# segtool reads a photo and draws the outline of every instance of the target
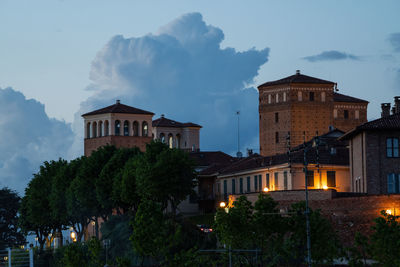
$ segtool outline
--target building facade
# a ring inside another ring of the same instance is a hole
[[[335,83],[328,81],[304,75],[297,71],[296,74],[276,81],[271,81],[258,86],[259,96],[260,155],[266,156],[284,153],[290,148],[298,145],[318,135],[328,132],[330,128],[337,128],[343,131],[349,130],[362,123],[367,122],[367,108],[368,102],[363,100],[337,93]]]

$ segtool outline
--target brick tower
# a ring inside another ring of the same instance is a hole
[[[81,115],[84,119],[85,128],[84,151],[84,156],[88,156],[96,149],[107,144],[116,146],[117,148],[124,147],[132,147],[136,146],[144,152],[146,144],[151,142],[152,138],[152,118],[154,113],[122,104],[117,100],[115,104],[110,106]]]
[[[296,74],[279,80],[267,82],[258,86],[259,94],[259,115],[260,137],[260,154],[264,156],[286,153],[290,139],[290,146],[294,147],[315,136],[328,132],[330,127],[336,127],[344,131],[351,129],[367,120],[367,106],[368,102],[363,100],[336,93],[335,90],[335,83],[301,74],[299,70]]]

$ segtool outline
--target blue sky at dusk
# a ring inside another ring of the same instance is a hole
[[[83,151],[81,113],[113,103],[118,97],[122,103],[155,112],[155,119],[161,115],[180,121],[191,121],[203,125],[200,142],[202,150],[221,150],[228,153],[236,152],[236,110],[241,110],[241,150],[258,148],[258,97],[255,88],[258,84],[292,75],[298,68],[304,74],[336,82],[341,93],[369,100],[368,117],[374,119],[380,117],[380,102],[392,102],[393,95],[400,95],[400,36],[399,1],[143,1],[40,1],[0,0],[0,137],[6,141],[0,143],[0,187],[7,186],[21,191],[43,161],[62,157],[70,159],[80,155]]]

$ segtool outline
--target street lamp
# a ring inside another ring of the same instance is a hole
[[[70,237],[73,242],[76,242],[77,241],[76,237],[77,238],[76,234],[73,230],[70,234]]]
[[[221,208],[225,208],[226,207],[226,203],[222,201],[221,203],[220,201],[220,206]]]

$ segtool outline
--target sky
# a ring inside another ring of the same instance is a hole
[[[236,110],[240,110],[240,149],[243,153],[247,147],[258,151],[258,99],[256,85],[291,75],[298,69],[304,74],[336,82],[341,93],[364,99],[369,101],[368,116],[370,120],[380,118],[380,103],[393,101],[393,96],[400,95],[400,1],[340,1],[255,1],[208,1],[182,0],[156,1],[62,0],[34,1],[0,0],[0,139],[0,187],[7,186],[21,192],[43,161],[55,160],[59,157],[71,159],[83,153],[83,123],[80,116],[83,112],[113,104],[118,97],[123,103],[154,112],[157,119],[161,114],[178,121],[202,124],[200,145],[202,150],[220,150],[233,155],[237,149],[237,119]]]

